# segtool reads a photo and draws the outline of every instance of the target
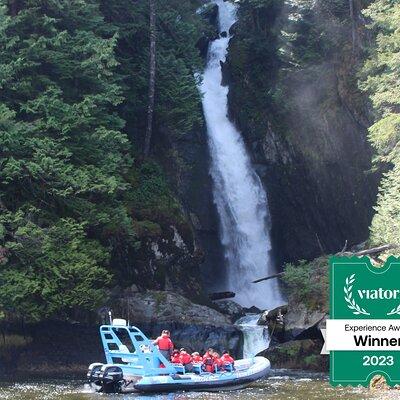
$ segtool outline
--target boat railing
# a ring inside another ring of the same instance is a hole
[[[129,372],[135,375],[150,376],[168,374],[173,374],[177,372],[173,365],[163,356],[159,350],[138,328],[133,326],[111,325],[102,325],[100,328],[100,334],[107,363],[119,365],[122,368],[129,369]],[[128,346],[133,349],[132,353],[128,348]]]

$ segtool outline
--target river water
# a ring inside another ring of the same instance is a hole
[[[347,400],[376,399],[383,400],[396,399],[400,398],[398,391],[372,392],[363,388],[331,388],[326,378],[313,374],[300,373],[293,376],[286,375],[285,371],[281,371],[275,376],[255,383],[249,388],[237,391],[214,393],[182,393],[151,395],[105,395],[94,393],[89,386],[79,381],[54,381],[34,382],[0,383],[0,399],[5,400],[152,400],[245,400],[324,400],[342,399]]]

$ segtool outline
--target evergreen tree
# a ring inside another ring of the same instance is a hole
[[[202,61],[196,46],[201,36],[207,33],[209,28],[196,12],[196,8],[201,6],[202,2],[198,0],[187,1],[173,0],[167,2],[157,0],[156,5],[157,12],[156,25],[157,32],[155,101],[153,120],[154,136],[160,131],[174,138],[181,136],[200,124],[202,117],[200,93],[197,91],[195,73],[201,71]],[[134,138],[138,146],[144,146],[144,139],[147,123],[148,96],[149,80],[149,36],[149,0],[139,0],[132,5],[130,0],[109,1],[102,0],[102,10],[108,21],[118,28],[119,36],[117,54],[126,100],[120,107],[121,114],[126,121],[129,135]],[[152,137],[153,144],[157,139]]]
[[[83,311],[92,310],[104,300],[104,288],[109,284],[129,285],[143,279],[141,266],[131,264],[143,251],[140,247],[150,237],[161,237],[164,225],[184,223],[181,206],[171,191],[161,167],[152,159],[132,162],[135,141],[141,149],[145,137],[149,68],[149,17],[148,0],[0,0],[0,317],[19,316],[32,320],[53,317],[63,318],[76,317]],[[154,120],[154,145],[164,135],[178,137],[193,129],[201,119],[201,104],[195,76],[203,65],[195,44],[210,29],[195,10],[203,4],[202,0],[179,1],[156,1],[157,10],[156,27],[158,36]]]
[[[400,245],[400,231],[398,227],[400,219],[400,204],[399,199],[400,177],[400,154],[399,150],[400,140],[400,41],[400,4],[395,0],[377,0],[366,9],[365,14],[371,21],[370,27],[376,34],[376,42],[362,72],[361,88],[369,93],[375,112],[376,120],[369,130],[369,138],[377,153],[377,161],[393,169],[384,175],[381,183],[376,210],[376,214],[373,219],[371,227],[371,239],[373,243],[392,243]]]
[[[6,0],[0,0],[0,139],[1,247],[7,255],[0,268],[0,303],[5,310],[33,319],[57,315],[69,316],[74,310],[93,309],[101,301],[103,284],[110,279],[106,271],[107,252],[102,243],[107,243],[107,234],[117,228],[129,234],[130,224],[125,210],[119,199],[120,195],[128,187],[122,175],[131,165],[129,141],[121,131],[125,123],[114,111],[123,99],[115,70],[117,63],[114,54],[117,37],[104,22],[96,1],[65,0],[61,1],[29,0],[19,2],[19,11],[10,13]]]

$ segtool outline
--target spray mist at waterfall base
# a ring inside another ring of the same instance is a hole
[[[265,350],[269,347],[270,339],[268,330],[265,326],[261,325],[256,325],[261,315],[257,314],[249,314],[236,321],[235,325],[242,329],[244,342],[243,349],[243,358],[250,358]]]
[[[220,223],[220,236],[224,251],[226,268],[225,281],[219,282],[221,290],[231,291],[236,294],[235,301],[246,307],[256,306],[262,309],[273,308],[283,303],[277,280],[271,280],[256,284],[252,283],[254,280],[275,272],[271,257],[270,218],[266,193],[260,180],[253,168],[241,134],[228,117],[228,87],[222,85],[222,72],[220,63],[225,61],[231,35],[229,33],[213,41],[209,47],[207,64],[200,85],[204,114],[207,126],[208,140],[211,159],[211,174],[214,186],[213,192]],[[219,27],[220,32],[229,32],[230,28],[236,21],[236,6],[228,1],[214,0],[211,2],[218,5]]]

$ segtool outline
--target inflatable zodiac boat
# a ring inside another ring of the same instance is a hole
[[[201,365],[194,364],[193,372],[185,374],[183,366],[170,363],[143,333],[136,326],[128,326],[125,320],[115,318],[111,325],[104,325],[99,328],[107,364],[94,363],[89,366],[87,377],[90,383],[99,391],[107,393],[150,392],[197,391],[209,391],[230,390],[242,388],[257,380],[266,376],[270,369],[270,363],[265,357],[257,357],[235,361],[235,366],[230,370],[212,372],[203,372]]]

